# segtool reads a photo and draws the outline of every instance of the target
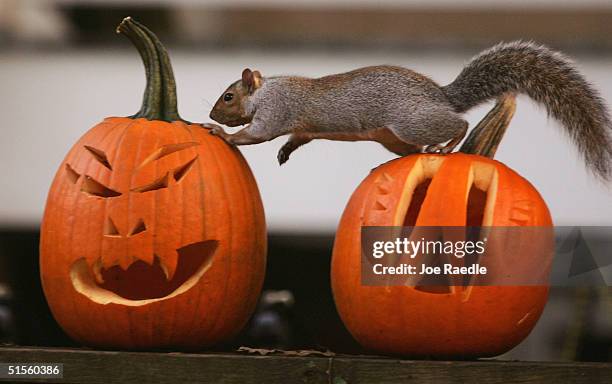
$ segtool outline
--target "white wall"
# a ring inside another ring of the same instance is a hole
[[[38,225],[41,216],[48,186],[65,153],[82,133],[106,116],[129,115],[139,109],[144,83],[144,76],[139,57],[134,51],[133,52],[0,53],[0,110],[2,114],[0,144],[0,225]],[[285,139],[280,137],[272,142],[242,149],[254,172],[262,192],[270,230],[299,230],[310,231],[333,230],[350,194],[370,169],[394,156],[375,143],[314,142],[296,151],[286,165],[279,167],[276,161],[276,152]],[[612,225],[612,192],[588,174],[572,145],[565,138],[555,122],[547,120],[546,112],[525,98],[520,98],[517,113],[496,157],[522,174],[537,187],[551,208],[556,224],[571,225]],[[182,116],[191,121],[208,121],[209,103],[213,103],[228,83],[236,79],[245,65],[261,70],[264,75],[293,73],[314,76],[342,71],[365,65],[387,63],[403,65],[425,73],[443,84],[453,79],[470,55],[460,56],[419,52],[401,54],[350,54],[274,53],[248,52],[216,54],[173,51],[172,56],[179,89],[179,103]],[[577,57],[580,68],[601,91],[606,100],[612,101],[612,56],[606,59]],[[472,124],[478,121],[490,106],[485,106],[471,112],[468,117]]]

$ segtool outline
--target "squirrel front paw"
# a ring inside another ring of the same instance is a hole
[[[220,137],[230,144],[232,144],[231,137],[231,135],[225,132],[223,128],[221,126],[214,124],[205,123],[200,125],[202,125],[202,127],[209,129],[209,134]]]
[[[209,123],[204,123],[200,125],[208,130],[209,128],[209,133],[216,136],[223,136],[225,133],[224,129],[220,126],[215,124]]]

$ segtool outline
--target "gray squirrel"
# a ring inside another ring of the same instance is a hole
[[[217,124],[203,124],[212,133],[235,145],[257,144],[287,134],[292,135],[279,151],[278,160],[281,165],[286,162],[293,151],[314,139],[324,139],[350,141],[364,140],[377,141],[390,151],[402,156],[422,152],[450,152],[465,136],[469,125],[460,114],[482,103],[506,93],[524,93],[545,106],[549,114],[559,120],[580,151],[590,169],[604,180],[612,179],[612,124],[604,101],[565,56],[546,47],[527,42],[518,41],[496,45],[475,56],[452,83],[442,87],[426,76],[408,69],[394,66],[373,66],[319,78],[309,78],[289,76],[263,77],[258,71],[244,70],[241,79],[230,85],[216,101],[209,118],[228,126],[249,125],[234,134],[227,133]]]

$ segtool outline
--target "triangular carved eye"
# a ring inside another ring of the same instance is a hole
[[[195,162],[197,160],[198,156],[196,156],[185,164],[177,168],[173,171],[173,176],[176,182],[180,181],[184,178]]]
[[[139,192],[143,193],[145,192],[157,190],[168,187],[169,177],[169,173],[168,171],[165,175],[149,184],[140,187],[134,188],[131,190],[134,192]]]
[[[81,191],[90,195],[99,197],[106,198],[116,197],[121,195],[121,193],[111,189],[102,184],[91,177],[87,175],[85,175],[84,181],[81,187]]]
[[[84,148],[93,155],[94,158],[109,170],[113,170],[112,169],[111,165],[106,155],[103,151],[90,146],[85,145]]]
[[[199,145],[199,142],[183,142],[185,143],[168,144],[163,146],[159,148],[150,155],[142,162],[138,168],[141,168],[150,163],[154,161],[162,158],[178,151]]]
[[[69,164],[65,164],[65,168],[67,176],[67,177],[71,183],[76,184],[80,176],[80,174],[73,169]]]

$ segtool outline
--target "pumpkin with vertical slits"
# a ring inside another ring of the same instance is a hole
[[[526,180],[503,164],[482,156],[456,153],[451,155],[421,154],[393,160],[373,170],[353,193],[339,224],[334,245],[331,276],[334,299],[341,318],[350,332],[364,347],[379,352],[414,356],[463,357],[493,356],[507,351],[524,339],[535,325],[546,303],[548,292],[547,285],[449,286],[444,287],[411,285],[368,286],[361,283],[361,226],[410,226],[447,227],[451,226],[536,227],[550,227],[552,223],[548,208],[535,188]],[[515,254],[511,263],[525,273],[538,268],[545,271],[551,260],[539,255],[550,255],[552,239],[546,232],[545,237],[520,249],[526,252]]]

